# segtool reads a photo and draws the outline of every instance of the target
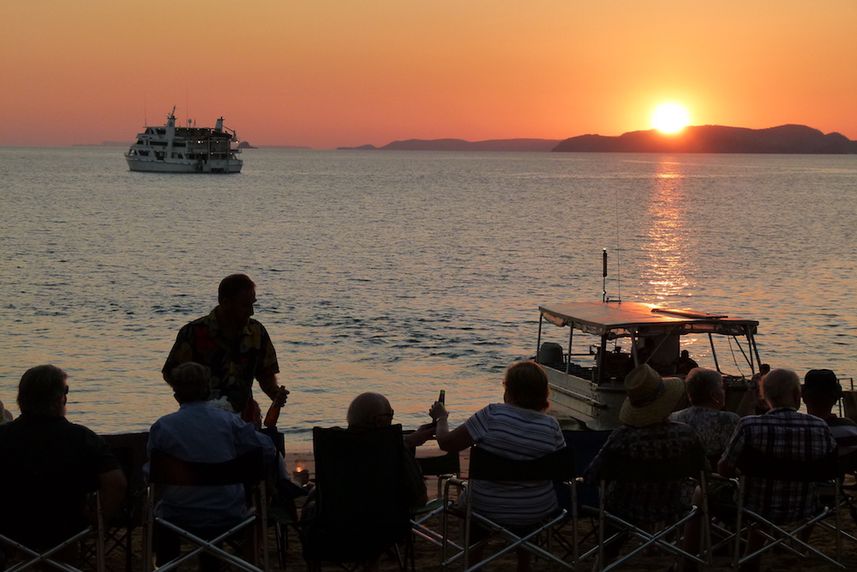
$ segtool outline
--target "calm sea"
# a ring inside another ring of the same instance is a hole
[[[244,173],[236,176],[165,175],[129,173],[120,148],[0,149],[0,325],[0,397],[13,412],[17,382],[26,367],[51,361],[70,374],[69,417],[104,433],[143,429],[177,406],[159,372],[179,326],[214,307],[218,280],[232,272],[247,272],[257,283],[258,315],[274,339],[284,383],[293,392],[280,424],[292,444],[307,446],[312,426],[342,424],[348,401],[359,392],[373,389],[389,396],[399,422],[412,427],[427,420],[426,409],[444,387],[454,422],[501,396],[500,380],[506,364],[535,352],[539,302],[601,299],[601,248],[611,250],[609,293],[635,300],[759,318],[762,359],[800,371],[827,366],[842,375],[857,375],[857,290],[856,286],[857,156],[543,154],[255,150],[244,153]],[[734,345],[720,354],[721,366],[735,373],[748,371]],[[688,348],[704,366],[711,363],[706,338],[690,338]]]

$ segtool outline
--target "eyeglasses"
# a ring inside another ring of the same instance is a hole
[[[64,387],[63,394],[66,395],[69,393],[69,386],[67,385],[65,386]]]

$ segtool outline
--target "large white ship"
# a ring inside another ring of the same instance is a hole
[[[237,135],[234,131],[224,127],[222,117],[218,119],[214,128],[193,126],[183,127],[176,127],[175,106],[167,116],[167,123],[162,126],[146,126],[145,131],[137,135],[136,141],[125,155],[130,171],[169,173],[240,173],[243,163],[236,155],[241,151],[237,148],[238,140]]]

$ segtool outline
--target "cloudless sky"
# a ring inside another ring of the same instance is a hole
[[[201,125],[211,125],[219,115],[246,140],[259,145],[304,145],[321,148],[368,143],[384,144],[394,139],[456,137],[470,140],[521,137],[563,138],[585,133],[615,134],[650,127],[650,112],[659,101],[675,100],[689,107],[692,124],[718,124],[759,128],[797,122],[857,139],[857,0],[722,0],[707,3],[684,0],[427,0],[282,0],[135,2],[108,0],[11,0],[0,3],[0,145],[60,145],[132,140],[145,121],[160,125],[173,103],[181,121],[189,114]]]

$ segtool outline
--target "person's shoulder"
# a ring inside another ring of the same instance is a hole
[[[834,417],[826,421],[830,427],[844,427],[848,428],[852,427],[857,431],[857,423],[850,419],[845,417]]]
[[[669,420],[675,422],[686,423],[686,420],[691,417],[693,413],[693,407],[689,407],[676,411],[672,412],[669,417]]]

